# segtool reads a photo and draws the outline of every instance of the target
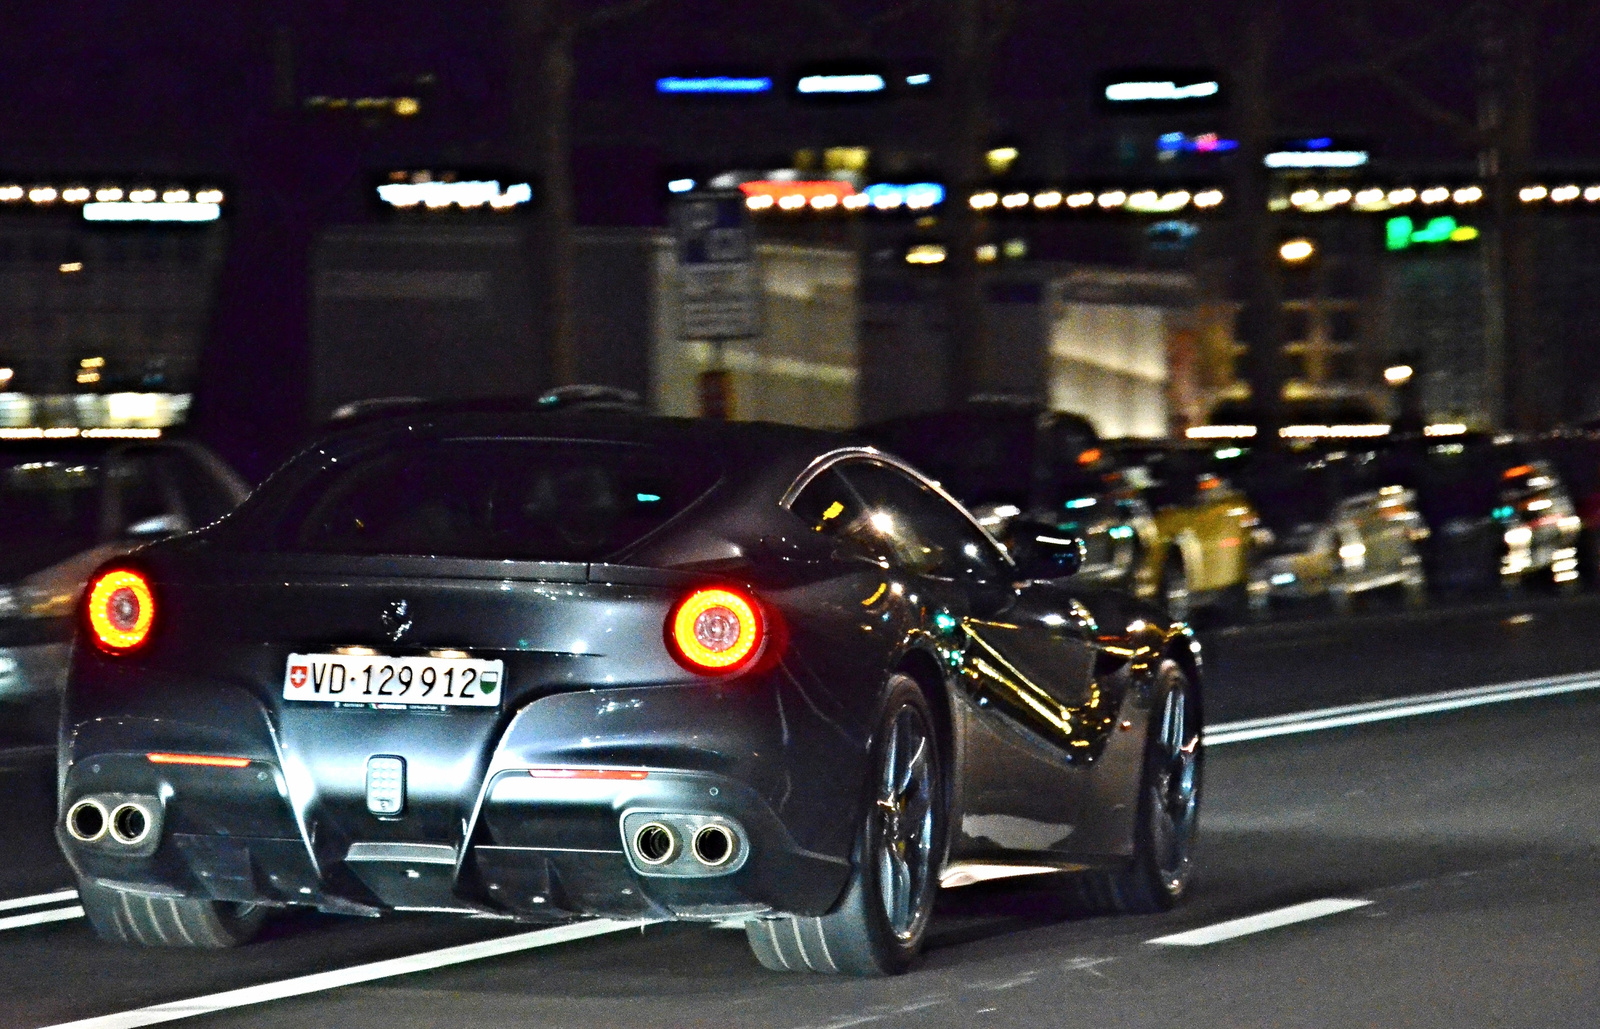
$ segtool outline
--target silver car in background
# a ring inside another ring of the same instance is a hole
[[[0,742],[53,738],[61,680],[75,627],[74,610],[90,573],[101,563],[151,541],[212,523],[238,505],[250,491],[248,485],[216,455],[196,443],[178,440],[89,437],[86,433],[67,438],[0,439]]]
[[[1249,492],[1266,527],[1259,556],[1252,568],[1248,590],[1252,609],[1259,614],[1292,601],[1326,601],[1337,613],[1349,612],[1361,596],[1381,589],[1398,593],[1409,606],[1426,602],[1427,579],[1418,545],[1429,536],[1412,490],[1383,480],[1371,454],[1333,451],[1296,458],[1291,455],[1258,462],[1249,469]]]

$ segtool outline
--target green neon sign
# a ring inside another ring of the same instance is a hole
[[[1409,216],[1397,216],[1389,219],[1386,224],[1386,248],[1391,251],[1403,250],[1414,244],[1436,244],[1448,242],[1466,242],[1477,238],[1480,233],[1476,227],[1468,225],[1459,225],[1453,217],[1447,215],[1433,217],[1419,229]]]

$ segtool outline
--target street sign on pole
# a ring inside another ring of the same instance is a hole
[[[689,195],[675,203],[673,217],[677,248],[679,280],[680,338],[699,340],[739,339],[755,336],[760,332],[760,286],[754,262],[743,195],[737,192]]]

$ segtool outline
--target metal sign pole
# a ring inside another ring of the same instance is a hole
[[[678,335],[681,341],[705,342],[708,347],[708,360],[699,377],[700,416],[725,420],[733,415],[732,385],[724,348],[726,340],[755,338],[760,332],[760,287],[743,195],[735,190],[692,194],[678,201],[672,210],[678,263],[679,317]]]

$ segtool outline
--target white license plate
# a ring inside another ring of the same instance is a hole
[[[334,654],[291,654],[287,662],[283,692],[285,700],[389,706],[466,707],[497,707],[503,687],[503,661],[466,658],[362,656]]]

